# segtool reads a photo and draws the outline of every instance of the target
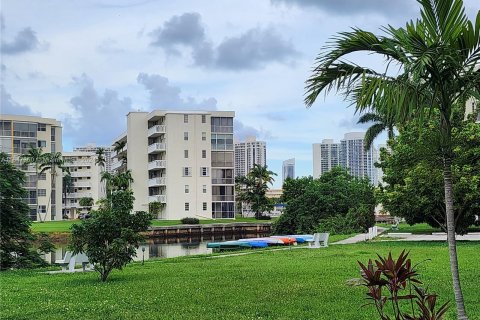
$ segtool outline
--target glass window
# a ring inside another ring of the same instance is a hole
[[[37,130],[40,131],[46,131],[46,124],[38,124]]]
[[[206,132],[202,132],[202,141],[206,141]]]
[[[38,189],[38,196],[46,196],[46,189]]]
[[[205,185],[203,185],[203,192],[204,194],[207,193],[207,186]]]
[[[185,206],[185,211],[189,211],[189,204],[187,201],[184,206]]]
[[[208,176],[209,176],[209,168],[207,167],[201,167],[200,170],[200,175],[205,177]]]
[[[51,141],[55,141],[55,129],[53,126],[51,129]]]
[[[203,211],[206,211],[207,209],[207,202],[203,202]]]
[[[182,170],[182,175],[185,176],[191,176],[191,167],[183,167]]]
[[[185,114],[184,117],[184,123],[188,123],[188,114]]]
[[[206,115],[202,115],[202,123],[206,123]]]
[[[185,185],[185,193],[189,193],[189,185]]]
[[[188,150],[184,150],[184,158],[188,158],[189,157],[188,154]]]
[[[46,141],[42,140],[39,140],[38,143],[38,147],[41,148],[46,147]]]
[[[51,144],[51,152],[54,153],[56,152],[56,144],[57,143],[53,142]]]
[[[188,132],[184,132],[184,140],[187,141],[188,141]]]
[[[206,158],[206,150],[202,150],[202,158]]]

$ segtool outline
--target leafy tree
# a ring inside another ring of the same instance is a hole
[[[401,134],[389,143],[389,150],[382,150],[380,166],[384,173],[383,179],[387,184],[380,189],[378,193],[379,200],[387,211],[396,216],[404,217],[409,224],[425,222],[434,227],[440,227],[446,230],[445,203],[444,199],[441,150],[432,148],[432,144],[438,146],[437,140],[439,139],[437,123],[433,121],[428,121],[423,126],[413,122],[402,128]],[[452,144],[453,148],[452,167],[455,224],[456,232],[462,234],[466,232],[468,227],[474,223],[475,215],[480,209],[480,126],[474,123],[474,115],[470,116],[467,120],[463,120],[464,108],[460,108],[453,120],[455,127],[452,131]]]
[[[372,145],[375,138],[379,135],[384,131],[387,130],[388,138],[391,139],[394,137],[394,128],[395,124],[393,119],[381,113],[377,113],[367,112],[360,117],[357,123],[366,124],[364,123],[375,122],[372,126],[368,128],[365,134],[364,141],[364,149],[369,150]]]
[[[36,238],[30,231],[31,221],[29,217],[29,207],[22,199],[26,194],[26,190],[22,187],[25,182],[25,174],[14,166],[10,161],[8,155],[4,153],[0,153],[0,223],[0,269],[21,268],[37,266],[46,264],[45,262],[33,248],[33,244]]]
[[[43,152],[42,148],[31,147],[26,154],[21,154],[20,159],[24,164],[29,165],[34,165],[35,169],[35,177],[36,179],[35,184],[37,201],[36,202],[36,213],[38,214],[39,210],[38,195],[38,184],[39,176],[41,172],[41,165],[45,162],[46,156]]]
[[[100,275],[100,281],[105,282],[113,269],[117,269],[121,270],[125,265],[132,261],[138,247],[144,238],[140,233],[146,231],[150,224],[151,216],[145,212],[136,212],[132,215],[133,204],[134,198],[133,193],[129,187],[125,188],[125,177],[119,177],[116,174],[111,181],[111,191],[108,195],[107,201],[102,201],[99,209],[92,211],[90,219],[84,220],[80,223],[72,225],[72,232],[70,246],[74,253],[84,252],[89,257],[89,261],[94,264],[94,268]]]
[[[277,175],[273,172],[268,170],[266,165],[265,167],[255,164],[246,176],[237,177],[236,180],[237,200],[245,203],[251,206],[251,208],[255,213],[255,218],[260,219],[264,212],[270,212],[273,208],[273,204],[266,196],[266,192],[268,189],[268,184],[272,184],[274,180],[272,175]]]
[[[94,199],[90,197],[84,197],[79,200],[79,205],[83,207],[87,208],[87,210],[90,210],[94,203]]]
[[[467,18],[462,0],[418,0],[421,6],[421,18],[407,23],[405,28],[395,28],[391,26],[383,28],[386,35],[381,36],[356,28],[349,32],[343,32],[333,39],[319,56],[312,76],[307,81],[305,103],[310,107],[321,92],[341,91],[355,104],[357,111],[376,110],[394,119],[396,124],[401,125],[412,118],[421,121],[425,116],[437,120],[440,137],[439,141],[442,152],[446,218],[450,262],[458,319],[467,319],[459,277],[455,235],[454,199],[452,181],[452,113],[453,105],[458,102],[465,102],[469,97],[480,97],[480,73],[477,69],[480,59],[480,10],[478,11],[475,25]],[[346,56],[357,52],[364,52],[381,55],[385,63],[385,69],[378,71],[347,61]],[[396,74],[387,69],[391,65],[399,66]],[[438,115],[427,111],[438,110]]]
[[[374,225],[374,215],[375,201],[373,187],[367,179],[358,179],[352,176],[344,169],[337,167],[322,175],[319,179],[307,178],[287,179],[283,187],[283,201],[286,205],[284,212],[275,223],[274,228],[276,233],[290,234],[300,232],[316,232],[323,224],[338,225],[332,219],[339,216],[336,220],[345,222],[348,217],[349,225],[353,226],[355,232],[364,231]],[[322,231],[341,232],[352,232],[348,226],[342,225],[338,228],[322,229]]]

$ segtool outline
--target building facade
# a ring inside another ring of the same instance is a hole
[[[86,208],[80,207],[80,199],[85,198],[92,198],[94,204],[92,208],[97,208],[96,202],[101,198],[105,197],[104,185],[101,181],[101,173],[104,169],[95,163],[97,157],[94,151],[79,151],[83,148],[74,148],[74,152],[64,152],[63,157],[66,167],[70,169],[71,183],[68,185],[64,179],[63,184],[62,200],[63,208],[63,217],[70,219],[77,219],[80,213],[86,212]]]
[[[295,178],[295,158],[291,158],[293,159],[290,159],[283,161],[282,168],[282,183],[288,178],[296,179]]]
[[[14,164],[25,172],[26,176],[26,183],[24,187],[27,189],[28,195],[25,200],[29,206],[30,210],[30,218],[34,221],[40,221],[62,220],[62,207],[61,203],[62,189],[62,173],[60,169],[53,170],[49,170],[37,176],[34,165],[24,165],[20,159],[20,156],[27,153],[30,148],[34,147],[41,148],[44,153],[49,153],[62,152],[62,130],[61,123],[53,119],[32,116],[10,115],[2,115],[0,117],[0,151],[8,154]]]
[[[112,173],[113,173],[113,169],[112,168],[114,148],[111,146],[97,146],[94,144],[87,144],[87,145],[80,147],[76,147],[72,150],[75,152],[83,152],[96,153],[98,149],[102,148],[103,150],[104,148],[105,167],[105,171]]]
[[[245,142],[235,142],[235,176],[246,176],[255,164],[265,167],[266,165],[266,141],[256,141],[256,137],[248,137]]]
[[[161,204],[158,219],[180,219],[185,217],[210,218],[234,218],[235,198],[234,193],[234,160],[233,127],[234,112],[224,111],[169,111],[155,110],[151,112],[130,112],[127,116],[127,132],[118,137],[114,142],[126,142],[125,147],[114,154],[113,170],[120,171],[127,169],[131,171],[134,181],[132,185],[135,198],[134,211],[147,211],[151,203]]]
[[[329,171],[334,167],[339,166],[348,170],[350,174],[358,178],[368,178],[373,185],[378,185],[379,169],[374,166],[374,163],[378,161],[379,155],[373,144],[369,150],[364,150],[364,132],[352,132],[344,134],[344,138],[338,144],[329,139],[322,140],[322,143],[313,145],[313,169],[314,177],[318,178],[324,173]]]

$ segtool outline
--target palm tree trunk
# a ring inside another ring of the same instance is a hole
[[[37,164],[35,164],[36,180],[36,213],[40,218],[40,222],[43,222],[41,218],[41,216],[39,212],[39,205],[38,186],[39,176],[38,172],[38,168]]]
[[[445,200],[447,227],[447,237],[449,252],[454,294],[457,310],[457,317],[461,320],[466,320],[468,319],[465,308],[463,294],[461,289],[457,256],[455,232],[455,223],[453,207],[453,189],[451,165],[451,158],[448,156],[444,156],[444,178]]]

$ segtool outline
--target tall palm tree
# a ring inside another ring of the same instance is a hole
[[[121,152],[122,152],[125,147],[127,142],[124,140],[120,141],[116,141],[115,143],[114,150],[117,154]]]
[[[62,192],[63,196],[62,203],[65,203],[65,206],[67,203],[67,194],[73,191],[73,179],[69,172],[66,172],[68,173],[64,175],[62,179]],[[62,214],[65,216],[66,215],[64,210],[62,210]]]
[[[321,92],[340,91],[350,98],[357,111],[375,110],[393,117],[398,125],[410,121],[422,121],[426,117],[434,117],[435,113],[429,111],[437,109],[440,115],[436,120],[440,125],[439,132],[442,138],[439,146],[442,150],[448,244],[454,294],[458,319],[468,319],[464,305],[464,301],[460,283],[456,247],[452,186],[452,110],[455,103],[462,102],[473,96],[478,98],[480,94],[480,72],[476,68],[480,61],[480,11],[478,11],[475,25],[467,18],[462,0],[418,0],[421,6],[421,18],[407,23],[405,28],[396,28],[389,26],[384,28],[385,36],[379,36],[360,29],[339,33],[317,58],[317,64],[311,77],[307,80],[305,103],[309,108]],[[370,68],[362,67],[347,60],[344,56],[356,52],[364,52],[381,55],[385,64],[385,69],[378,72]],[[387,67],[394,64],[400,67],[394,75]]]
[[[100,147],[101,148],[97,148],[96,153],[95,151],[97,157],[94,163],[100,167],[100,177],[104,171],[106,159],[105,158],[105,149]],[[105,192],[105,183],[101,181],[100,186],[100,194],[103,196]]]
[[[36,209],[37,215],[39,210],[38,195],[38,183],[41,167],[45,160],[45,155],[43,152],[42,148],[31,147],[26,154],[22,154],[19,159],[24,163],[28,165],[30,164],[34,165],[35,169],[35,173],[36,181],[35,180],[36,195],[37,199],[36,200]]]
[[[364,141],[364,149],[368,150],[372,147],[373,142],[378,135],[387,129],[388,138],[393,140],[394,136],[394,119],[388,118],[384,115],[379,113],[367,112],[362,115],[359,119],[357,123],[366,124],[364,123],[375,122],[372,126],[368,128],[365,134]]]
[[[45,220],[50,208],[51,201],[53,189],[55,186],[55,179],[58,174],[57,171],[59,168],[62,172],[65,171],[69,172],[68,168],[65,165],[62,154],[59,152],[55,152],[53,153],[46,153],[45,156],[44,161],[41,165],[41,173],[48,171],[50,171],[51,179],[51,187],[52,192],[50,192],[49,199],[47,205],[47,209],[45,214],[44,219]]]

